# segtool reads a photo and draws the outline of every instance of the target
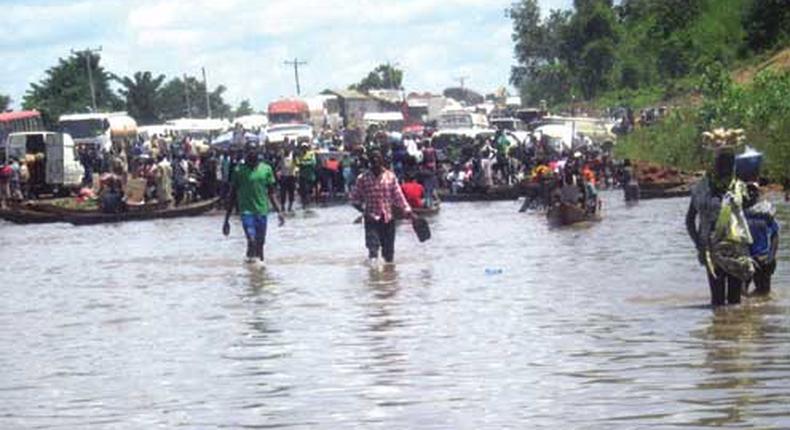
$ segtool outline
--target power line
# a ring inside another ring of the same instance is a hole
[[[309,64],[305,61],[300,61],[297,57],[292,61],[285,61],[284,64],[294,67],[294,72],[296,88],[297,95],[300,95],[300,89],[299,76],[298,69],[300,65],[305,65]]]
[[[98,53],[102,51],[102,47],[100,45],[98,48],[94,49],[87,48],[81,51],[76,51],[72,49],[71,52],[73,54],[84,54],[89,82],[89,86],[90,90],[92,105],[93,112],[97,112],[97,106],[95,93],[95,89],[92,76],[91,58],[91,54]]]

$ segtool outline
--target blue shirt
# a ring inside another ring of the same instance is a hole
[[[771,252],[771,241],[773,236],[779,233],[780,228],[774,217],[767,213],[754,213],[746,210],[746,217],[753,241],[750,250],[751,257],[762,257],[769,256]]]

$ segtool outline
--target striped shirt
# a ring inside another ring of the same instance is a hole
[[[364,208],[364,213],[366,217],[377,221],[382,221],[386,223],[392,221],[394,217],[392,207],[394,206],[406,213],[411,212],[411,208],[408,203],[399,185],[396,177],[392,171],[385,170],[377,177],[370,171],[361,174],[358,178],[355,187],[351,196],[352,203],[361,204]]]

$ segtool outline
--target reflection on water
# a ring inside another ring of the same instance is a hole
[[[322,209],[292,218],[284,229],[271,229],[265,267],[243,264],[244,240],[237,225],[229,239],[218,235],[221,218],[210,217],[78,228],[56,224],[26,228],[0,223],[0,428],[262,428],[597,428],[694,427],[790,428],[790,296],[787,292],[789,254],[783,246],[771,300],[749,299],[740,307],[712,310],[705,306],[709,299],[703,271],[696,264],[682,225],[686,200],[647,201],[625,208],[618,194],[608,194],[605,221],[582,228],[551,230],[539,214],[519,214],[517,202],[449,204],[432,221],[433,240],[420,245],[407,225],[398,231],[395,266],[366,267],[361,226],[352,224],[356,214],[349,208]],[[784,207],[779,216],[789,221]]]

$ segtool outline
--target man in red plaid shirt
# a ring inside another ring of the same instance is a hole
[[[370,259],[378,259],[380,249],[385,262],[390,263],[394,260],[395,217],[393,206],[397,207],[405,216],[411,219],[413,214],[393,172],[384,168],[383,155],[377,150],[370,153],[370,169],[359,176],[351,196],[352,203],[355,208],[364,214],[365,243],[368,250]]]

